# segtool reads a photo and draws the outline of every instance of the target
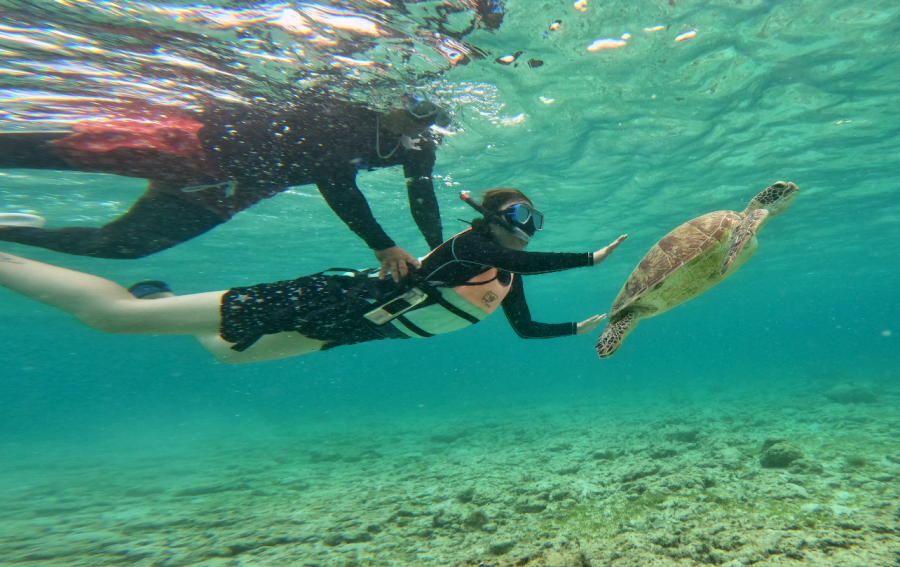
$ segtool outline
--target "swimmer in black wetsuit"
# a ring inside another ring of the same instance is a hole
[[[0,253],[0,285],[69,313],[95,329],[112,333],[137,334],[192,334],[222,362],[237,363],[277,359],[354,343],[391,338],[422,338],[454,331],[481,321],[501,305],[514,330],[523,338],[546,338],[588,333],[606,316],[595,316],[579,323],[545,324],[532,321],[525,298],[521,275],[545,273],[598,265],[626,239],[625,235],[594,253],[532,253],[523,251],[533,233],[543,227],[543,217],[523,194],[513,189],[488,190],[480,207],[485,217],[473,221],[473,227],[447,240],[424,259],[412,285],[399,285],[364,272],[330,271],[280,282],[184,296],[159,293],[160,299],[139,299],[112,281]]]
[[[359,104],[312,96],[286,108],[269,104],[211,109],[198,116],[156,110],[116,109],[105,118],[76,125],[74,132],[0,134],[0,168],[30,168],[98,172],[150,179],[149,189],[123,216],[103,226],[48,229],[31,226],[6,226],[0,217],[0,240],[85,256],[120,259],[140,258],[166,249],[204,233],[251,206],[292,186],[315,184],[331,208],[375,252],[384,272],[398,278],[406,275],[407,265],[419,266],[417,259],[395,244],[376,221],[355,180],[357,171],[403,165],[412,216],[431,249],[443,241],[439,210],[431,177],[438,139],[429,126],[448,127],[451,118],[442,108],[416,97],[406,97],[406,107],[381,115]],[[4,217],[34,217],[30,215],[0,215]]]

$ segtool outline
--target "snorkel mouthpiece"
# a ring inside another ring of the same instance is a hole
[[[501,214],[489,211],[469,195],[469,191],[460,191],[460,198],[479,213],[487,219],[493,220],[512,233],[515,237],[521,240],[526,244],[530,242],[531,237],[522,230],[511,223]]]

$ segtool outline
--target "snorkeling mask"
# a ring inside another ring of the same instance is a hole
[[[460,198],[485,217],[495,221],[509,231],[516,237],[524,242],[528,243],[535,231],[543,228],[544,215],[529,205],[523,204],[517,204],[498,212],[489,211],[471,197],[467,191],[460,191]]]
[[[452,120],[449,114],[441,107],[421,97],[415,96],[410,96],[406,104],[406,110],[410,115],[419,120],[433,117],[433,123],[442,128],[446,128],[450,126]]]
[[[516,227],[520,228],[530,236],[534,235],[535,231],[542,231],[544,222],[544,215],[529,205],[519,203],[501,211],[505,218]]]

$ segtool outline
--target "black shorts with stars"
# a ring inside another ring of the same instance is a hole
[[[320,273],[291,280],[231,289],[222,296],[220,334],[225,341],[235,344],[230,348],[240,351],[247,349],[264,335],[295,331],[308,337],[326,342],[322,350],[339,346],[389,338],[407,338],[390,325],[376,326],[362,316],[373,308],[368,299],[373,299],[371,278]]]

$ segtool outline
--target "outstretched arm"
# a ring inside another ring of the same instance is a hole
[[[519,337],[528,339],[533,338],[551,338],[574,335],[577,330],[577,324],[573,322],[556,324],[539,323],[532,320],[529,308],[525,298],[523,278],[515,274],[510,289],[501,305],[510,324]]]
[[[529,252],[510,249],[490,241],[473,232],[467,232],[454,240],[452,249],[455,260],[463,263],[487,266],[519,274],[537,274],[561,271],[576,268],[600,265],[628,236],[623,234],[611,244],[593,253],[565,253]]]
[[[508,293],[501,305],[507,318],[517,335],[522,338],[553,338],[563,336],[586,334],[595,328],[599,323],[605,319],[606,315],[595,315],[584,321],[577,323],[547,324],[533,321],[525,297],[522,277],[514,275],[514,280]]]

